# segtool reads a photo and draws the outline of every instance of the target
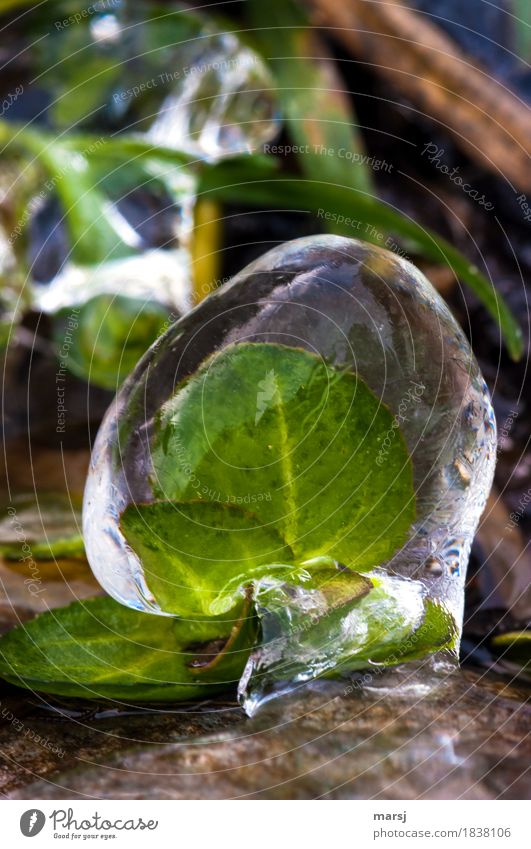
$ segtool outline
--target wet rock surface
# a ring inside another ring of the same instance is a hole
[[[24,697],[14,690],[1,694],[2,708],[0,790],[5,797],[21,799],[102,798],[222,799],[239,797],[297,799],[319,798],[436,799],[465,799],[524,798],[529,792],[528,766],[530,750],[525,741],[531,717],[527,693],[499,677],[464,669],[442,674],[409,666],[364,683],[364,687],[342,682],[317,683],[263,708],[251,721],[233,704],[224,700],[167,711],[120,712],[100,705],[46,709],[36,696]]]
[[[464,668],[445,684],[430,692],[422,670],[414,674],[412,665],[397,671],[402,689],[391,691],[396,678],[382,675],[362,688],[339,682],[313,685],[265,707],[250,721],[234,703],[223,698],[201,705],[181,705],[163,709],[118,711],[116,705],[43,698],[0,682],[0,795],[5,798],[299,798],[374,798],[389,799],[430,798],[525,798],[529,793],[528,769],[530,748],[526,740],[530,722],[529,691],[508,676]],[[0,626],[2,632],[46,609],[96,594],[98,587],[86,563],[63,563],[38,563],[46,592],[33,597],[23,582],[29,575],[17,563],[1,565]],[[66,468],[70,491],[79,492],[85,475],[86,455],[62,458],[52,451],[35,453],[31,467],[22,451],[12,447],[8,455],[10,485],[25,492],[33,479],[58,489]],[[482,636],[481,643],[488,665],[492,664]]]

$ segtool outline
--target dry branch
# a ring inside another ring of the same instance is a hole
[[[516,95],[459,49],[443,31],[425,17],[393,0],[307,0],[315,23],[328,29],[357,57],[368,63],[421,111],[447,129],[466,153],[491,171],[509,180],[515,189],[531,193],[531,110]]]

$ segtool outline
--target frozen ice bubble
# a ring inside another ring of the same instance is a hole
[[[443,301],[425,277],[410,262],[366,243],[335,236],[316,236],[289,242],[266,253],[169,329],[146,354],[119,393],[100,430],[93,453],[84,506],[84,533],[90,565],[103,587],[120,602],[145,611],[191,619],[225,616],[250,596],[261,630],[240,682],[241,700],[249,713],[270,696],[313,677],[399,663],[437,651],[456,653],[462,618],[465,576],[471,541],[492,482],[496,440],[495,423],[488,392],[468,342]]]

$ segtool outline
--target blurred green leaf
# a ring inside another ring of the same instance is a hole
[[[71,242],[71,257],[79,263],[88,265],[129,255],[133,251],[123,240],[114,227],[109,219],[108,211],[109,203],[87,158],[81,150],[73,150],[71,145],[64,145],[59,141],[42,143],[36,134],[32,132],[36,142],[33,149],[50,175],[50,190],[56,192],[60,200],[65,217],[65,221]]]
[[[277,92],[291,139],[299,148],[298,161],[304,175],[326,182],[338,183],[371,194],[372,184],[369,170],[362,162],[364,148],[351,105],[335,63],[314,28],[310,28],[302,9],[289,0],[249,0],[246,7],[249,20],[256,29],[253,35],[261,52],[269,64],[277,84]],[[359,162],[346,157],[359,154]]]
[[[493,637],[491,644],[494,651],[505,659],[517,663],[523,667],[527,667],[531,666],[531,631],[521,631],[519,632],[510,632]]]
[[[461,280],[468,285],[499,325],[510,354],[516,361],[521,357],[523,349],[522,333],[517,321],[492,283],[478,269],[446,240],[394,209],[388,204],[347,186],[284,175],[273,176],[278,165],[263,156],[246,156],[209,166],[203,165],[200,170],[199,194],[220,201],[281,209],[297,207],[313,212],[334,231],[376,242],[385,246],[385,234],[391,233],[412,241],[422,255],[436,262],[448,265]],[[100,188],[102,162],[106,157],[117,160],[116,170],[129,164],[132,153],[145,172],[146,184],[157,175],[175,195],[190,158],[182,152],[154,148],[142,141],[126,137],[115,137],[108,141],[85,136],[71,137],[66,141],[53,139],[42,133],[20,128],[0,120],[0,141],[33,153],[52,177],[50,189],[58,192],[66,212],[69,231],[73,242],[72,254],[80,263],[94,263],[111,257],[116,258],[132,252],[112,226],[108,216],[108,200]],[[122,161],[128,151],[127,164]]]
[[[27,6],[32,6],[35,4],[35,0],[1,0],[0,5],[0,14],[3,14],[9,11],[14,10],[18,8],[23,8]]]
[[[22,561],[29,556],[35,560],[48,560],[58,558],[77,558],[84,557],[84,545],[80,530],[81,524],[81,500],[71,494],[67,495],[60,492],[42,492],[38,496],[22,494],[14,496],[14,501],[4,507],[6,515],[0,520],[0,553],[8,560],[17,560]]]
[[[525,62],[529,62],[531,54],[531,5],[528,0],[514,0],[514,12],[513,23],[515,30],[515,38],[516,46],[520,56]]]
[[[193,184],[192,174],[183,167],[190,161],[190,156],[155,147],[133,138],[112,137],[108,139],[84,134],[57,138],[48,133],[25,127],[21,127],[0,120],[0,144],[25,151],[38,161],[48,177],[43,188],[49,194],[56,193],[60,200],[71,245],[71,258],[82,265],[92,265],[112,259],[118,259],[135,253],[135,249],[126,243],[114,223],[112,213],[113,195],[108,192],[111,184],[128,184],[129,189],[152,184],[156,181],[163,185],[174,201],[178,203],[181,192],[190,190]]]
[[[448,265],[460,280],[467,284],[498,324],[510,354],[515,361],[521,357],[523,350],[522,332],[516,319],[492,282],[482,274],[478,268],[442,237],[392,208],[388,203],[366,196],[352,188],[284,175],[274,176],[259,163],[250,159],[241,174],[237,162],[220,163],[203,170],[198,194],[211,196],[220,201],[245,204],[273,209],[300,209],[315,213],[324,223],[328,214],[333,224],[352,222],[350,229],[346,231],[353,238],[366,238],[367,226],[376,228],[378,236],[372,240],[385,247],[385,234],[390,233],[412,240],[422,255],[436,262]]]
[[[153,300],[141,299],[125,295],[101,293],[79,305],[78,326],[76,333],[76,344],[71,348],[67,361],[69,371],[90,383],[116,392],[118,388],[133,369],[150,344],[164,331],[171,319],[171,308]],[[53,335],[58,352],[64,342],[72,309],[68,307],[58,311],[53,320]],[[123,271],[125,282],[127,272]]]
[[[109,126],[126,123],[138,129],[137,120],[144,114],[152,121],[166,91],[161,76],[178,67],[178,57],[184,43],[201,34],[204,24],[202,17],[183,6],[174,3],[170,9],[163,5],[137,0],[133,3],[89,4],[84,6],[64,0],[38,4],[24,16],[24,32],[28,42],[25,53],[31,63],[38,85],[48,93],[50,101],[46,116],[53,127],[70,130],[77,125],[86,127]],[[154,81],[149,90],[144,84]]]
[[[44,542],[37,543],[31,546],[31,557],[37,561],[44,561],[60,559],[85,559],[85,549],[82,536],[80,535],[55,540],[50,542]],[[23,555],[21,547],[16,545],[12,546],[0,546],[0,552],[7,561],[16,561],[21,559]]]

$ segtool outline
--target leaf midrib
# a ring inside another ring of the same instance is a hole
[[[295,481],[292,461],[292,449],[289,439],[289,433],[285,416],[285,405],[280,398],[280,403],[276,404],[276,411],[279,424],[280,442],[280,465],[284,482],[282,489],[286,488],[285,500],[286,504],[285,531],[284,535],[285,541],[293,551],[296,549],[296,544],[298,537],[298,530],[295,486],[294,481]]]

